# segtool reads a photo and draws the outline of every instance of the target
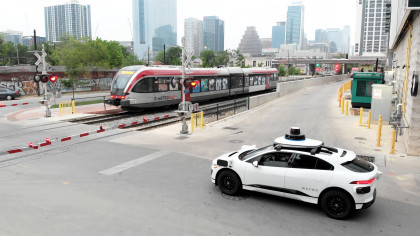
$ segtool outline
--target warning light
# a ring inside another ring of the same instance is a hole
[[[46,138],[45,140],[48,144],[50,142],[50,138]]]
[[[319,70],[319,68],[316,68],[317,73]]]
[[[192,83],[191,81],[191,86],[194,87],[200,82],[198,81],[193,81]]]
[[[54,75],[52,76],[50,76],[50,82],[54,83],[58,80],[58,76]]]
[[[33,147],[33,143],[31,141],[28,145],[29,147]]]

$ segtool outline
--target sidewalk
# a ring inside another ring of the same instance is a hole
[[[7,120],[12,122],[29,120],[38,119],[45,119],[49,121],[57,121],[86,116],[97,114],[111,114],[121,112],[121,108],[109,105],[106,104],[104,109],[104,104],[95,104],[80,106],[76,106],[76,114],[67,113],[60,116],[59,112],[59,108],[51,109],[51,117],[45,118],[45,106],[40,105],[39,107],[25,109],[25,110],[18,111],[7,116]],[[67,110],[72,108],[66,108]]]

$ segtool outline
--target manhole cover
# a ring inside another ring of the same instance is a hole
[[[248,195],[243,195],[245,194],[233,196],[222,193],[222,196],[227,199],[229,200],[238,201],[244,200],[248,198],[250,196]]]
[[[355,139],[360,140],[366,140],[366,138],[360,137],[355,137]]]
[[[234,143],[241,143],[244,141],[240,140],[229,140],[229,142]]]
[[[374,156],[360,155],[356,155],[356,157],[360,158],[373,163],[375,161],[375,157]]]
[[[239,128],[229,127],[224,127],[223,129],[236,130]]]

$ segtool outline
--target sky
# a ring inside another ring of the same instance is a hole
[[[279,21],[286,21],[287,15],[287,7],[292,4],[292,0],[178,0],[178,44],[180,44],[184,29],[184,19],[190,17],[201,19],[205,16],[217,16],[225,22],[225,49],[237,49],[247,26],[255,26],[260,38],[271,38],[272,27]],[[131,41],[132,11],[132,0],[79,0],[80,4],[91,4],[92,26],[92,34],[93,38],[99,37],[105,40]],[[345,25],[350,25],[352,31],[351,36],[353,41],[356,18],[356,0],[303,0],[305,11],[304,27],[308,40],[315,40],[315,29],[341,28]],[[33,35],[33,30],[37,30],[37,35],[45,37],[44,7],[63,4],[70,0],[1,0],[0,15],[0,31],[11,30],[22,31],[24,36]]]

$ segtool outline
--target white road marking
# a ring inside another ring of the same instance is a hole
[[[163,156],[170,153],[171,152],[167,151],[163,150],[164,151],[159,151],[131,161],[118,165],[102,171],[98,173],[105,175],[112,175],[123,171],[141,164],[143,164],[147,162]]]

